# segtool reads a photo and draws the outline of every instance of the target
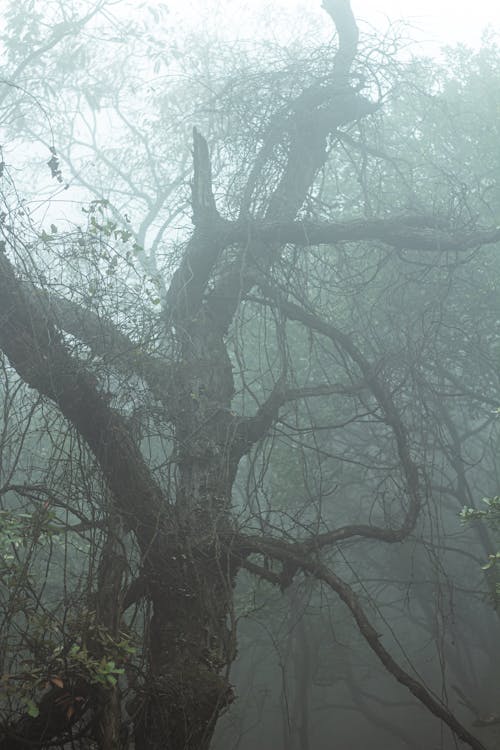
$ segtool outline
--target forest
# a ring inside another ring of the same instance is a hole
[[[477,50],[460,44],[428,57],[397,18],[378,31],[357,19],[349,0],[306,0],[295,6],[193,1],[189,14],[167,0],[3,0],[0,93],[0,750],[454,750],[500,748],[500,257],[500,48],[492,31]],[[243,37],[227,18],[240,10],[249,21]]]

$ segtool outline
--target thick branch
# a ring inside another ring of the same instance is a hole
[[[217,212],[215,201],[212,188],[212,172],[208,145],[205,139],[195,126],[193,129],[193,161],[194,171],[191,189],[192,193],[192,198],[193,220],[194,225],[202,224],[213,219]]]
[[[326,138],[339,127],[358,120],[375,111],[378,106],[349,87],[349,72],[357,49],[357,29],[348,0],[328,0],[327,9],[335,23],[339,34],[339,48],[334,60],[332,76],[328,84],[319,86],[315,83],[289,102],[288,111],[270,124],[269,131],[250,171],[241,206],[241,216],[246,217],[250,212],[253,196],[266,164],[273,157],[277,146],[287,151],[286,160],[274,190],[261,212],[267,222],[293,221],[304,202],[319,172],[328,158]],[[227,329],[237,309],[240,299],[253,287],[252,269],[247,266],[249,258],[255,260],[264,272],[281,250],[282,241],[249,239],[248,234],[239,240],[242,245],[239,256],[226,270],[208,299],[208,304],[223,330]]]
[[[349,0],[323,0],[322,6],[332,19],[336,27],[339,38],[339,45],[334,64],[334,78],[339,81],[344,81],[347,85],[350,72],[357,50],[359,34],[355,18],[352,11]]]
[[[104,318],[74,302],[57,295],[47,295],[44,291],[26,284],[27,293],[34,292],[50,314],[51,322],[89,347],[94,356],[102,358],[103,362],[126,375],[134,374],[144,379],[156,397],[168,407],[170,400],[170,386],[172,375],[169,363],[160,357],[149,354],[137,343],[133,341],[109,320]]]
[[[293,215],[292,206],[297,210],[306,194],[305,185],[299,190],[304,174],[304,161],[299,157],[294,168],[287,176],[291,190],[276,191],[272,200],[272,204],[266,216],[269,220],[274,215],[283,220],[256,222],[242,221],[220,223],[218,239],[212,238],[218,251],[232,244],[240,244],[245,250],[244,257],[237,259],[219,279],[215,288],[208,298],[208,303],[223,327],[228,325],[240,300],[253,287],[257,266],[263,273],[281,247],[288,243],[304,246],[325,245],[354,242],[378,242],[399,250],[413,250],[422,252],[457,253],[500,241],[500,228],[480,229],[473,231],[447,231],[439,219],[425,216],[401,217],[390,219],[358,220],[343,222],[288,221],[285,217]]]
[[[220,216],[217,210],[212,189],[212,177],[209,153],[207,142],[196,128],[193,128],[193,150],[194,172],[192,187],[192,202],[194,231],[185,249],[181,263],[174,275],[167,296],[167,316],[168,322],[178,323],[194,315],[199,308],[212,270],[222,250],[229,243],[226,234],[227,223]]]
[[[395,248],[413,250],[439,252],[457,252],[500,241],[500,228],[496,227],[491,229],[468,232],[463,231],[457,232],[446,231],[440,227],[437,219],[416,216],[390,219],[360,220],[322,223],[305,221],[275,222],[233,225],[233,229],[228,231],[228,238],[236,242],[247,242],[251,239],[270,244],[279,244],[290,243],[305,246],[367,241],[377,241]]]
[[[240,447],[240,452],[244,453],[248,452],[253,444],[262,439],[268,432],[271,427],[277,420],[281,406],[285,403],[285,390],[282,382],[278,381],[270,395],[266,400],[259,408],[253,417],[242,418],[237,424],[236,433],[237,441],[233,444]]]
[[[39,304],[24,292],[5,253],[0,253],[0,346],[22,379],[30,386],[56,403],[65,417],[73,423],[94,454],[129,528],[134,529],[143,549],[147,549],[158,523],[158,517],[164,504],[164,499],[128,430],[125,421],[118,412],[110,407],[105,397],[97,389],[91,375],[69,354],[58,333]]]

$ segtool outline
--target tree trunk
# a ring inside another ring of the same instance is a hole
[[[229,408],[234,388],[230,361],[216,326],[202,308],[194,321],[184,325],[176,382],[176,405],[177,481],[175,503],[176,531],[156,540],[148,561],[149,593],[153,608],[149,637],[150,664],[136,731],[136,745],[145,750],[204,750],[209,747],[219,713],[232,701],[232,690],[227,678],[227,669],[235,657],[233,635],[228,627],[236,568],[226,549],[226,540],[232,528],[229,518],[231,495],[237,464],[231,448],[234,420]]]
[[[149,682],[144,687],[144,694],[136,734],[136,745],[145,750],[203,750],[209,746],[219,713],[232,699],[231,688],[223,671],[231,660],[230,639],[225,622],[228,600],[217,566],[204,555],[202,561],[182,560],[183,553],[172,564],[164,581],[155,583],[151,595],[154,611],[150,626],[150,649]]]

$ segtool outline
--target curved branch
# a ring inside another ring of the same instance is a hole
[[[334,62],[334,78],[347,84],[352,65],[356,55],[359,37],[359,32],[355,18],[353,14],[349,0],[323,0],[322,7],[331,17],[336,27],[339,38],[339,45]]]
[[[399,682],[403,685],[433,714],[447,725],[457,737],[467,744],[474,750],[487,750],[484,745],[465,728],[448,708],[435,698],[429,690],[400,666],[381,642],[381,636],[375,629],[368,618],[358,598],[352,588],[338,577],[326,566],[321,563],[301,554],[300,545],[279,541],[274,547],[273,553],[269,548],[270,555],[283,562],[283,572],[277,583],[282,587],[289,584],[291,580],[285,580],[287,571],[292,570],[292,575],[300,569],[311,575],[317,580],[326,583],[340,598],[348,608],[355,620],[361,635],[387,671]],[[257,566],[245,567],[258,575],[262,575],[262,570]],[[271,576],[265,575],[264,577],[271,582],[276,583]]]
[[[375,630],[364,611],[358,598],[352,588],[324,565],[315,563],[306,563],[304,569],[326,584],[337,593],[340,598],[349,609],[357,624],[359,631],[371,649],[388,672],[399,682],[407,688],[427,709],[448,726],[457,737],[467,744],[474,750],[486,750],[486,747],[463,726],[449,709],[434,697],[424,685],[414,678],[400,666],[381,642],[379,633]]]
[[[266,436],[273,425],[278,419],[281,407],[286,403],[306,398],[326,396],[337,394],[344,395],[354,395],[367,387],[367,383],[364,381],[351,385],[325,383],[320,385],[297,388],[286,388],[279,381],[268,398],[259,408],[255,416],[238,419],[235,435],[240,445],[244,446],[244,452],[250,451],[251,446]]]
[[[263,292],[277,304],[282,312],[288,319],[300,322],[310,330],[315,331],[325,336],[346,352],[351,359],[359,368],[367,386],[378,404],[384,416],[384,420],[391,429],[395,439],[398,457],[402,468],[409,497],[409,502],[402,525],[398,530],[380,529],[374,532],[374,527],[366,526],[344,527],[348,529],[366,529],[366,535],[382,538],[387,535],[390,541],[400,541],[412,531],[419,515],[421,504],[418,469],[411,457],[406,430],[390,392],[380,381],[374,368],[366,359],[350,337],[315,314],[282,298],[279,293],[262,279],[259,283]],[[338,540],[332,537],[336,532],[327,533],[328,543]]]

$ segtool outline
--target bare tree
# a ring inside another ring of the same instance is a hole
[[[76,232],[60,240],[67,266],[56,283],[45,282],[38,263],[57,243],[44,237],[40,252],[13,223],[3,224],[4,248],[0,256],[0,348],[20,380],[68,430],[71,447],[57,433],[70,465],[76,465],[70,484],[80,495],[77,503],[34,481],[22,484],[9,476],[1,491],[66,508],[74,523],[65,532],[82,534],[98,528],[100,557],[88,593],[95,626],[85,645],[87,669],[75,670],[74,640],[35,709],[6,726],[2,748],[40,747],[89,735],[103,749],[126,747],[118,684],[92,679],[89,665],[104,657],[105,632],[116,647],[123,623],[134,604],[143,608],[141,663],[123,667],[129,690],[128,715],[136,746],[148,750],[202,750],[209,747],[218,718],[234,699],[228,671],[237,651],[232,598],[237,575],[242,568],[284,590],[300,575],[310,576],[340,598],[381,665],[459,738],[476,750],[484,747],[433,692],[398,663],[365,610],[356,588],[329,565],[329,554],[342,544],[361,539],[389,545],[404,541],[415,529],[426,497],[426,475],[415,448],[399,386],[408,377],[378,358],[343,310],[336,310],[331,286],[319,282],[323,273],[334,277],[333,248],[362,246],[428,257],[452,257],[500,240],[500,230],[455,225],[437,216],[402,213],[364,218],[322,220],[317,209],[320,182],[328,177],[328,164],[349,137],[348,129],[374,116],[382,105],[371,97],[357,60],[358,30],[348,0],[323,0],[323,10],[337,33],[322,74],[288,96],[269,123],[232,195],[233,219],[223,215],[216,198],[209,147],[200,130],[193,129],[192,230],[171,279],[156,279],[159,298],[140,299],[145,287],[134,292],[130,258],[123,297],[112,284],[124,230],[102,218],[99,204],[90,211],[93,227],[107,237],[103,245]],[[234,490],[238,472],[265,442],[287,427],[287,415],[306,427],[319,399],[325,411],[343,403],[345,424],[373,420],[393,488],[390,503],[382,504],[381,480],[373,480],[374,498],[381,501],[368,519],[358,505],[346,522],[322,510],[279,527],[256,510],[243,515],[236,506]],[[269,333],[257,386],[241,349],[259,333],[259,325]],[[98,300],[76,288],[71,275],[79,264],[85,247],[84,262],[104,291]],[[295,361],[294,340],[309,342],[318,366],[307,369]],[[89,518],[85,502],[100,508],[99,518]]]

